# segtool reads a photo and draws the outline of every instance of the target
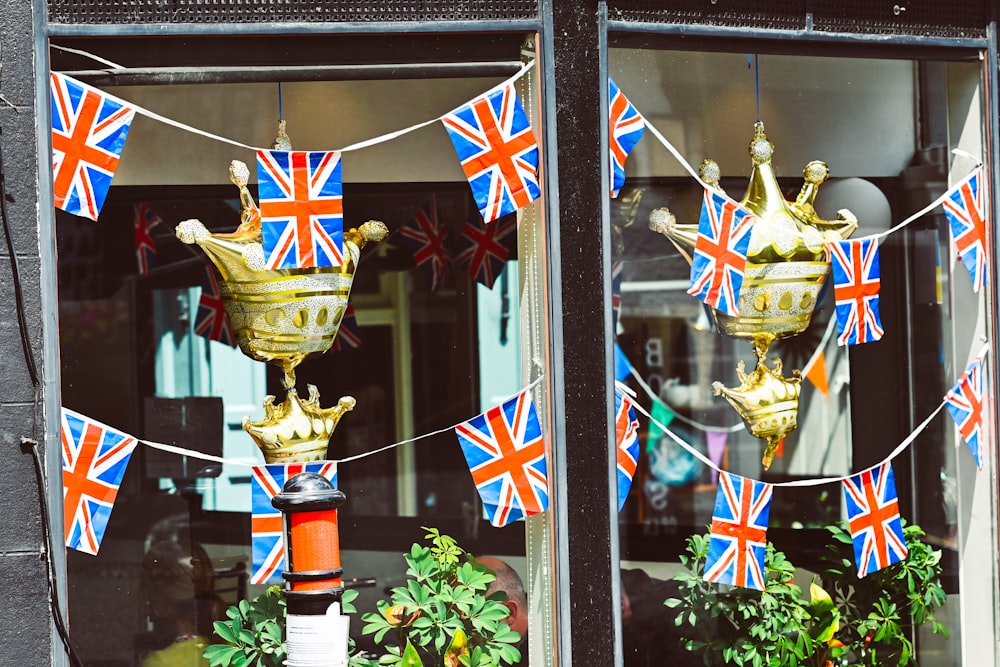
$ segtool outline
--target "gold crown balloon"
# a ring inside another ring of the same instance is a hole
[[[370,221],[344,232],[345,260],[341,266],[300,269],[266,269],[262,244],[260,213],[247,188],[249,170],[243,162],[233,161],[230,167],[230,179],[239,188],[241,203],[241,225],[231,234],[212,234],[197,220],[185,220],[178,224],[175,235],[184,243],[198,245],[217,268],[221,278],[219,285],[225,309],[242,352],[254,360],[278,364],[283,370],[282,385],[287,391],[285,402],[275,405],[273,395],[264,400],[265,418],[257,423],[244,418],[243,427],[260,447],[267,463],[312,461],[324,459],[329,439],[341,417],[355,406],[355,398],[343,396],[335,407],[324,409],[319,406],[319,391],[309,384],[309,399],[300,399],[295,388],[295,369],[304,359],[326,352],[334,342],[346,309],[361,250],[369,242],[379,242],[388,234],[385,225],[377,221]]]
[[[720,333],[752,342],[757,359],[756,369],[746,375],[742,360],[738,366],[739,387],[727,388],[720,382],[713,383],[714,394],[724,396],[742,417],[749,433],[766,441],[762,462],[765,469],[770,467],[779,441],[796,428],[801,375],[796,369],[791,378],[783,377],[781,360],[775,358],[773,370],[766,365],[767,351],[772,341],[802,333],[808,326],[821,288],[831,267],[824,243],[848,238],[857,227],[857,219],[846,209],[838,211],[838,220],[825,220],[819,217],[813,206],[819,187],[829,176],[827,164],[817,161],[810,162],[803,170],[804,183],[795,201],[787,201],[781,192],[771,162],[774,146],[767,138],[762,123],[756,122],[749,151],[753,163],[748,188],[740,204],[754,215],[737,315],[726,314],[713,309],[713,316]],[[667,208],[651,211],[649,228],[666,236],[690,263],[698,234],[698,224],[680,224]],[[702,180],[709,186],[721,192],[719,165],[711,160],[704,160],[699,170]]]

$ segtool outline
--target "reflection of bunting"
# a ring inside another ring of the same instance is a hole
[[[743,280],[749,242],[755,218],[736,202],[719,192],[706,188],[691,269],[691,286],[688,293],[720,311],[733,316],[738,315],[739,294]]]
[[[65,546],[96,556],[101,545],[123,476],[137,442],[134,438],[63,407],[61,417],[62,463]]]
[[[541,195],[537,180],[538,152],[536,141],[524,110],[511,83],[500,89],[484,95],[446,116],[442,120],[468,179],[483,220],[487,223],[523,207]]]
[[[615,379],[621,381],[630,376],[632,367],[629,361],[619,343],[615,340],[614,345],[614,357]]]
[[[803,375],[823,394],[824,398],[828,397],[829,391],[828,378],[824,350],[819,349],[818,353],[812,363],[808,365],[803,371]]]
[[[611,271],[612,281],[612,338],[616,338],[617,336],[621,307],[621,292],[623,273],[623,262],[620,260],[613,262]]]
[[[283,540],[282,512],[272,506],[271,499],[281,492],[286,481],[295,475],[304,472],[318,473],[337,486],[337,463],[326,461],[308,463],[273,464],[252,467],[251,485],[252,515],[251,519],[252,559],[251,584],[278,583],[282,581],[281,573],[285,566],[285,548]]]
[[[135,111],[96,90],[58,73],[52,73],[50,78],[52,127],[53,187],[56,207],[69,213],[97,220],[116,170]]]
[[[542,434],[530,391],[526,389],[501,405],[493,407],[486,412],[455,427],[457,436],[492,525],[499,527],[546,510],[548,506],[548,487],[544,445]]]
[[[728,437],[728,433],[724,431],[706,431],[705,435],[706,441],[706,447],[709,459],[717,466],[721,467],[726,449]],[[719,474],[717,470],[711,468],[711,473],[712,483],[716,483]]]
[[[331,351],[335,352],[344,349],[361,347],[361,342],[360,331],[353,306],[349,304],[347,307],[338,329],[338,333],[331,347]]]
[[[212,268],[206,265],[201,288],[201,293],[194,330],[196,334],[235,347],[236,343],[234,334],[227,314],[224,309],[222,296]]]
[[[477,218],[470,219],[465,225],[458,243],[458,253],[455,261],[461,265],[467,265],[468,275],[491,290],[496,279],[502,272],[516,242],[517,217],[516,213],[512,213],[490,224],[486,224]]]
[[[986,284],[987,268],[987,248],[985,236],[985,212],[983,192],[980,182],[981,167],[972,173],[961,183],[948,192],[943,201],[943,207],[950,224],[952,238],[958,254],[969,271],[972,279],[973,289],[977,292]]]
[[[638,429],[639,425],[631,399],[622,392],[615,390],[616,416],[615,420],[616,430],[616,445],[618,496],[618,510],[621,511],[627,498],[638,463],[639,452],[638,435]]]
[[[880,269],[878,243],[875,237],[852,240],[828,242],[826,246],[831,257],[831,264],[834,281],[834,292],[839,345],[855,345],[880,340],[884,333],[879,313]]]
[[[164,221],[145,203],[141,203],[134,206],[134,216],[133,223],[139,275],[147,275],[151,264],[157,253],[157,249],[155,241],[150,234],[150,230]]]
[[[262,242],[267,269],[306,268],[340,266],[343,262],[343,208],[340,152],[318,152],[258,150],[257,165]]]
[[[892,467],[888,462],[844,480],[843,484],[849,527],[852,537],[859,578],[889,566],[905,558],[908,553],[902,529]]]
[[[713,513],[709,546],[705,564],[704,580],[759,590],[763,590],[765,586],[764,560],[772,485],[728,473],[723,471],[720,477],[715,508]]]
[[[983,405],[983,379],[981,359],[977,358],[969,366],[954,386],[950,389],[945,398],[947,410],[954,420],[961,434],[972,454],[978,468],[982,468],[983,463],[982,459],[983,437],[982,433]]]
[[[643,119],[637,110],[620,90],[614,81],[609,78],[609,144],[611,163],[611,197],[617,197],[625,180],[625,161],[631,151],[641,138],[645,130]]]
[[[448,276],[450,254],[445,244],[448,237],[448,228],[439,222],[435,198],[432,194],[428,202],[398,231],[404,238],[413,255],[415,264],[431,278],[431,289],[434,290]]]

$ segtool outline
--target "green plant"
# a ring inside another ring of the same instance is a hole
[[[215,633],[223,643],[208,646],[203,653],[212,667],[283,667],[286,656],[285,633],[286,602],[280,586],[276,585],[270,587],[263,593],[249,601],[243,600],[237,605],[229,607],[226,612],[228,620],[214,622]],[[343,613],[352,613],[356,611],[351,601],[357,596],[357,591],[345,590],[341,601]]]
[[[365,614],[363,634],[374,635],[375,642],[380,644],[388,638],[396,641],[385,646],[387,653],[377,662],[381,665],[409,665],[413,655],[418,655],[424,667],[485,667],[512,664],[521,658],[516,645],[521,636],[510,629],[505,620],[509,614],[503,593],[485,594],[495,576],[459,546],[454,539],[432,528],[425,528],[430,546],[415,544],[404,557],[407,564],[407,584],[391,590],[391,601],[379,601],[376,613]]]
[[[909,554],[902,562],[860,579],[855,574],[850,533],[840,524],[829,527],[833,540],[831,566],[822,573],[825,588],[813,580],[808,601],[793,580],[795,567],[769,543],[765,555],[765,590],[759,591],[723,586],[702,580],[710,535],[689,537],[687,553],[679,559],[686,568],[675,576],[681,586],[680,597],[666,600],[664,605],[680,610],[674,622],[685,629],[685,649],[703,653],[705,665],[735,664],[739,666],[768,667],[807,665],[813,667],[895,665],[902,666],[914,663],[909,629],[930,621],[934,632],[948,632],[932,613],[945,602],[945,594],[940,582],[940,554],[919,539],[925,534],[918,526],[905,526],[904,532]]]

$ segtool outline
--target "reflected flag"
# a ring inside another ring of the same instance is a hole
[[[631,151],[641,138],[645,131],[644,120],[637,110],[620,90],[615,82],[609,78],[609,120],[610,124],[609,137],[611,165],[611,198],[617,198],[625,180],[625,161]]]
[[[445,245],[448,238],[448,228],[439,222],[437,214],[436,198],[432,195],[416,214],[399,230],[411,251],[416,265],[431,277],[431,289],[434,290],[448,276],[450,253]]]
[[[344,263],[341,157],[339,152],[318,152],[259,150],[257,154],[257,166],[262,238],[266,269],[306,268],[340,266]]]
[[[611,272],[612,280],[612,338],[617,339],[618,327],[621,309],[621,292],[623,273],[623,263],[620,259],[612,263],[612,268]]]
[[[456,434],[492,525],[500,527],[546,510],[548,506],[548,486],[544,444],[540,426],[530,391],[525,389],[514,397],[478,416],[455,427]]]
[[[135,110],[91,87],[58,73],[50,73],[51,94],[53,182],[55,206],[69,213],[97,220],[118,165]]]
[[[330,461],[317,461],[308,463],[271,464],[251,467],[251,498],[252,506],[251,527],[252,557],[251,584],[269,584],[282,582],[281,574],[285,567],[285,547],[283,539],[282,513],[271,504],[271,499],[281,492],[286,481],[298,473],[309,472],[320,474],[337,486],[337,464]]]
[[[360,347],[362,343],[360,332],[353,305],[348,304],[343,317],[339,326],[337,335],[331,347],[331,351],[337,352],[343,349],[354,348]]]
[[[230,321],[224,308],[223,299],[213,269],[206,265],[201,287],[201,292],[195,324],[194,331],[197,335],[235,347],[236,341]]]
[[[64,512],[64,533],[66,546],[96,556],[101,545],[122,479],[137,442],[135,438],[66,408],[61,409],[62,473]]]
[[[720,192],[706,188],[691,269],[691,286],[688,293],[721,312],[734,316],[738,314],[738,301],[747,259],[746,255],[755,218],[751,213]]]
[[[491,224],[486,224],[476,218],[471,219],[465,224],[459,243],[456,262],[467,267],[468,275],[491,290],[497,278],[503,270],[516,242],[517,216],[516,212],[503,217]]]
[[[146,203],[134,204],[134,216],[133,220],[138,270],[140,275],[147,275],[157,252],[156,242],[152,237],[150,230],[163,221]]]
[[[875,237],[829,242],[825,245],[830,255],[834,284],[834,293],[839,345],[855,345],[880,340],[884,333],[879,313],[880,287],[880,265],[878,243]]]
[[[961,377],[945,396],[947,410],[953,419],[972,454],[978,468],[982,470],[983,462],[982,452],[983,446],[983,403],[984,385],[981,359],[977,358],[968,367]]]
[[[716,501],[712,520],[710,540],[705,566],[704,580],[763,591],[765,585],[765,572],[764,559],[766,548],[766,536],[773,485],[738,476],[724,471],[720,475]]]
[[[442,118],[444,124],[466,175],[484,222],[488,223],[523,207],[540,196],[537,174],[539,157],[536,141],[525,112],[512,84],[486,94]]]
[[[618,496],[618,510],[621,511],[627,498],[637,468],[639,455],[638,429],[639,425],[631,398],[617,388],[615,392],[616,428],[616,445]]]
[[[889,566],[905,558],[908,553],[902,528],[892,466],[887,462],[843,480],[844,495],[847,508],[849,528],[851,532],[859,578]]]
[[[983,192],[981,181],[982,168],[980,167],[947,193],[943,201],[943,208],[948,219],[956,251],[970,273],[974,291],[978,292],[986,283],[987,267],[987,248],[985,236],[985,210]]]

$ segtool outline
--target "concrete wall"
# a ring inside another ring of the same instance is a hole
[[[0,523],[0,607],[7,611],[0,616],[0,665],[33,665],[62,664],[50,656],[55,652],[49,612],[39,495],[31,454],[21,449],[21,437],[44,439],[44,391],[40,392],[38,404],[22,348],[15,305],[15,292],[10,257],[6,243],[0,242],[0,387],[0,449],[4,460],[0,472]],[[43,306],[41,291],[43,270],[39,250],[38,165],[36,123],[33,3],[23,0],[0,0],[0,126],[2,133],[0,140],[6,181],[7,209],[23,290],[28,330],[40,374],[45,370],[42,354],[43,320]]]

